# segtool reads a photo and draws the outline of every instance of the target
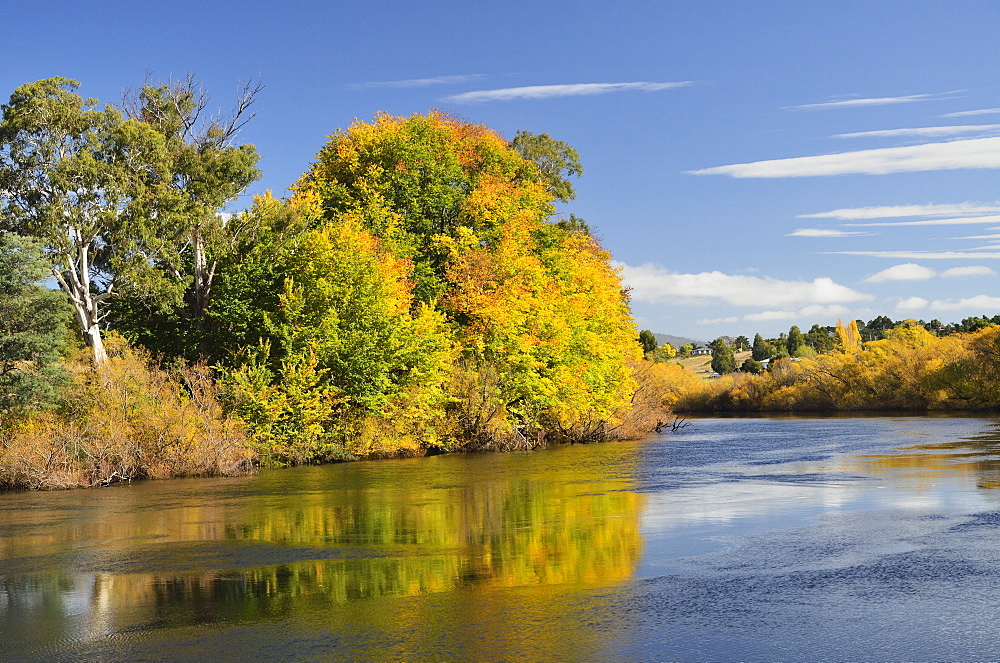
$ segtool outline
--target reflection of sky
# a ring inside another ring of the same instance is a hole
[[[983,420],[908,419],[904,421],[866,419],[862,424],[841,420],[839,427],[853,437],[848,442],[837,441],[837,420],[826,421],[819,443],[810,441],[817,420],[783,421],[700,420],[698,438],[675,438],[662,443],[670,446],[668,460],[680,461],[674,467],[646,468],[651,475],[670,473],[669,484],[650,485],[640,528],[648,543],[643,566],[662,568],[667,561],[722,549],[741,537],[804,527],[821,527],[830,517],[862,512],[895,512],[903,519],[923,514],[955,516],[996,509],[1000,492],[981,487],[996,472],[999,455],[990,439],[983,443]],[[863,441],[858,440],[857,426],[865,425]],[[717,458],[706,457],[716,448]]]

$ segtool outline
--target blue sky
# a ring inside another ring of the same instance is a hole
[[[330,132],[382,110],[403,115],[440,108],[513,136],[517,129],[545,132],[578,148],[586,171],[575,184],[579,197],[562,209],[587,219],[623,269],[639,327],[706,340],[722,334],[774,335],[791,327],[886,315],[952,321],[971,315],[1000,314],[1000,90],[990,73],[1000,54],[1000,4],[993,2],[624,2],[380,2],[39,2],[8,4],[0,21],[0,99],[24,82],[56,75],[79,79],[84,94],[111,102],[144,80],[196,73],[220,108],[230,106],[239,80],[261,75],[267,85],[241,138],[258,146],[264,177],[252,190],[282,192],[307,168]]]

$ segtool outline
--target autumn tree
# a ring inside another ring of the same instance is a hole
[[[170,156],[164,136],[149,125],[125,117],[114,107],[99,108],[95,99],[84,99],[77,94],[78,82],[63,78],[51,78],[19,86],[2,109],[0,138],[0,224],[4,229],[41,240],[51,263],[53,275],[70,299],[82,334],[99,365],[107,361],[100,326],[107,313],[107,300],[127,289],[168,298],[177,296],[177,288],[154,267],[155,262],[176,251],[179,231],[169,215],[157,211],[170,186]]]
[[[439,113],[401,117],[379,114],[372,123],[356,122],[347,130],[335,133],[310,171],[296,184],[296,196],[314,196],[323,219],[334,224],[349,217],[378,241],[385,251],[410,266],[406,279],[412,283],[411,314],[427,304],[447,316],[460,352],[455,374],[449,382],[452,418],[461,429],[458,436],[484,444],[532,446],[549,433],[578,440],[605,434],[622,421],[635,387],[629,362],[641,356],[626,296],[608,254],[585,232],[549,222],[554,212],[552,182],[543,175],[542,169],[494,131]]]
[[[336,132],[319,153],[315,165],[297,184],[297,190],[317,195],[325,217],[332,219],[344,213],[352,213],[393,252],[414,262],[414,294],[417,302],[429,302],[445,291],[444,274],[454,252],[470,242],[497,243],[502,226],[514,215],[527,215],[537,223],[546,220],[553,212],[552,197],[537,166],[521,157],[501,136],[483,126],[471,124],[439,112],[400,118],[381,112],[372,123],[358,121],[346,130]]]
[[[452,361],[452,344],[441,315],[424,305],[411,314],[412,285],[407,278],[412,267],[408,260],[391,254],[350,215],[305,232],[282,260],[286,274],[276,308],[265,316],[267,331],[261,345],[250,353],[249,361],[229,373],[228,381],[238,411],[255,423],[267,441],[263,449],[272,457],[292,463],[320,459],[350,444],[348,432],[365,418],[379,418],[383,427],[401,427],[400,435],[416,436],[427,446],[439,442],[429,423],[443,409],[445,369]]]

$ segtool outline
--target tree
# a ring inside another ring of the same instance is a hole
[[[526,131],[518,130],[510,145],[527,160],[537,165],[552,196],[563,203],[576,198],[574,188],[566,177],[582,175],[583,171],[577,151],[565,142],[552,139],[547,133],[536,134]]]
[[[751,358],[747,358],[740,367],[740,370],[747,373],[758,374],[763,371],[764,368],[762,363]]]
[[[186,264],[166,264],[171,272],[189,286],[188,301],[191,316],[202,318],[207,308],[217,265],[217,254],[233,248],[234,240],[244,228],[219,212],[226,206],[262,175],[256,167],[259,157],[255,147],[249,144],[234,145],[238,132],[255,115],[249,111],[263,87],[260,81],[242,83],[235,108],[228,117],[219,116],[205,117],[209,98],[207,92],[190,73],[185,79],[145,84],[126,97],[126,116],[149,125],[165,137],[171,161],[170,189],[173,221],[186,233]]]
[[[798,326],[794,325],[790,328],[786,341],[786,347],[788,352],[788,356],[795,357],[800,356],[805,345],[805,340]]]
[[[743,351],[750,350],[751,348],[749,339],[743,335],[739,335],[735,340],[735,351]]]
[[[49,270],[38,241],[20,237],[6,233],[0,233],[0,410],[4,411],[31,406],[36,407],[53,400],[56,388],[65,377],[64,372],[54,365],[66,343],[67,324],[72,322],[70,309],[64,293],[47,289],[38,283]]]
[[[653,352],[650,357],[653,361],[660,362],[664,362],[677,356],[677,351],[670,343],[665,343]]]
[[[519,154],[506,140],[484,126],[474,125],[439,112],[398,118],[381,112],[372,123],[357,121],[348,129],[336,132],[319,154],[315,165],[296,184],[297,191],[317,196],[324,216],[330,220],[350,211],[393,252],[414,262],[415,303],[429,302],[439,297],[446,288],[444,277],[449,261],[457,254],[476,244],[496,245],[506,222],[519,218],[541,224],[554,212],[552,197],[538,168]]]
[[[721,337],[711,343],[712,353],[711,367],[716,373],[723,374],[730,373],[736,370],[736,362],[731,346]]]
[[[657,349],[658,345],[654,335],[650,330],[642,330],[639,335],[638,341],[643,350],[644,354],[652,353]]]
[[[689,356],[695,348],[695,344],[691,343],[685,343],[680,346],[679,351],[680,356],[685,357]]]
[[[868,322],[864,331],[867,331],[873,335],[865,340],[878,340],[886,337],[886,332],[894,327],[896,324],[892,319],[883,315],[881,315]]]
[[[835,348],[836,342],[836,336],[832,327],[822,327],[818,324],[814,324],[808,333],[804,335],[805,344],[820,354],[830,352]]]
[[[774,356],[775,352],[773,345],[767,342],[759,333],[755,335],[752,347],[752,358],[757,361],[761,361],[772,358]]]
[[[126,95],[124,106],[128,116],[153,128],[164,137],[170,160],[168,185],[156,213],[169,214],[178,232],[178,250],[162,255],[157,265],[183,294],[183,301],[166,307],[160,302],[134,298],[115,302],[112,323],[119,329],[150,348],[195,359],[212,354],[209,342],[210,318],[208,314],[221,260],[248,248],[248,241],[255,235],[258,217],[251,214],[225,214],[225,205],[237,199],[260,174],[256,166],[259,157],[253,144],[235,145],[238,132],[253,116],[251,108],[263,86],[261,82],[241,84],[235,108],[227,115],[207,115],[208,92],[189,74],[186,79],[146,84]]]
[[[79,83],[63,78],[51,78],[19,86],[2,109],[0,125],[0,225],[6,230],[37,238],[42,242],[52,265],[52,274],[69,297],[86,344],[91,347],[96,365],[108,360],[99,327],[106,314],[106,301],[125,288],[174,298],[179,293],[152,265],[175,250],[178,230],[170,215],[161,213],[158,207],[170,185],[170,159],[164,136],[145,123],[125,119],[115,107],[96,108],[97,101],[76,95]]]
[[[835,330],[837,345],[838,349],[844,353],[856,353],[861,351],[862,347],[862,339],[857,320],[852,320],[847,327],[844,326],[842,320],[838,319]]]

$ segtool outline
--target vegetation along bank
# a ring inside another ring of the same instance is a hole
[[[570,178],[583,173],[576,150],[546,135],[520,131],[510,140],[483,126],[437,112],[400,118],[383,113],[334,133],[285,199],[260,195],[244,212],[225,211],[260,175],[256,148],[237,141],[262,86],[248,83],[229,115],[209,114],[206,93],[194,78],[145,84],[112,105],[81,97],[71,79],[46,79],[18,87],[1,110],[0,147],[0,488],[55,488],[99,485],[145,478],[246,473],[258,467],[453,451],[526,449],[554,442],[580,442],[639,437],[671,420],[671,411],[988,408],[998,403],[998,327],[943,337],[909,324],[888,331],[885,339],[863,342],[853,327],[826,330],[823,348],[796,362],[776,356],[766,372],[756,358],[728,377],[706,381],[676,363],[674,349],[637,330],[617,271],[583,219],[558,214],[554,204],[575,198]],[[722,374],[736,370],[733,341],[713,342],[713,367]]]

